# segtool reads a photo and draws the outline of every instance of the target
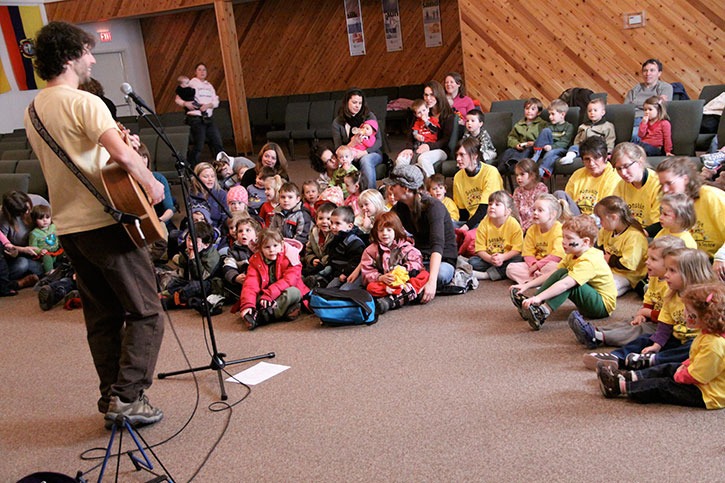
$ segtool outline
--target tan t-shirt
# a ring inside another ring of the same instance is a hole
[[[44,88],[35,98],[35,109],[49,133],[101,193],[105,195],[99,172],[109,159],[109,154],[99,143],[100,136],[110,129],[118,129],[108,109],[100,98],[92,94],[63,85]],[[58,157],[35,129],[26,110],[24,123],[31,146],[38,157],[48,186],[48,190],[58,234],[62,235],[92,230],[116,223],[109,214],[105,213],[102,205]]]

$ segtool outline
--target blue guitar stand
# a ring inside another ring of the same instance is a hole
[[[122,415],[118,415],[111,428],[111,433],[99,474],[97,482],[101,483],[110,457],[117,431],[119,435],[119,444],[117,453],[116,470],[116,480],[118,480],[118,473],[122,451],[123,435],[124,428],[133,440],[141,458],[137,457],[133,452],[127,452],[137,472],[142,469],[156,476],[146,483],[157,483],[164,482],[175,483],[161,461],[152,450],[148,448],[165,473],[161,475],[154,472],[152,463],[144,449],[144,444],[147,448],[148,445],[141,435],[136,432],[126,417]]]

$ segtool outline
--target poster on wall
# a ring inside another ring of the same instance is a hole
[[[400,51],[403,49],[402,40],[402,34],[399,10],[399,4],[398,0],[382,0],[386,43],[387,51],[389,52]]]
[[[363,27],[360,4],[360,0],[344,0],[345,12],[350,54],[352,56],[366,55]]]
[[[423,8],[425,44],[427,48],[443,46],[440,13],[439,0],[423,0],[422,4]]]

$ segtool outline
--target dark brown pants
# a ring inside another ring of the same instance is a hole
[[[60,240],[76,271],[78,288],[80,292],[87,330],[87,338],[100,383],[99,409],[102,413],[111,395],[116,395],[127,401],[135,400],[142,391],[151,385],[164,330],[161,305],[158,297],[153,269],[148,253],[134,246],[121,225],[107,227],[80,233],[62,236]]]

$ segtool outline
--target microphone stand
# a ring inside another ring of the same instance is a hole
[[[225,360],[226,354],[219,352],[215,336],[206,289],[201,278],[203,271],[196,242],[192,243],[198,280],[201,289],[203,314],[209,333],[212,351],[210,364],[176,371],[156,374],[159,379],[163,379],[173,376],[207,370],[212,370],[217,372],[220,388],[221,400],[228,400],[224,385],[224,380],[222,376],[222,371],[225,367],[262,359],[276,357],[274,352],[229,361]],[[211,190],[207,188],[173,145],[166,134],[160,122],[156,125],[148,118],[148,114],[138,104],[134,103],[139,116],[147,122],[163,142],[168,146],[176,160],[176,168],[181,181],[182,195],[187,216],[189,235],[195,242],[196,236],[194,224],[191,220],[191,207],[189,203],[189,179],[193,176],[197,181],[198,185],[203,187],[207,194],[213,198],[230,218],[231,214],[225,206],[216,198]],[[157,120],[156,114],[151,111]]]

